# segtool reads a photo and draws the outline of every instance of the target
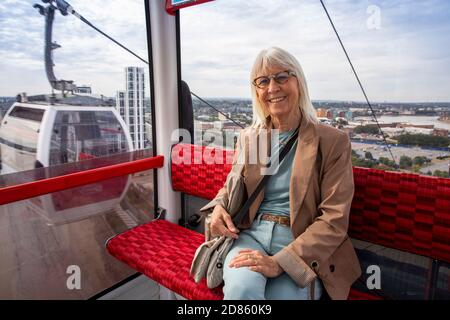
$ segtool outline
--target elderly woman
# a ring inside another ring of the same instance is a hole
[[[351,146],[347,134],[329,126],[317,123],[315,112],[310,100],[305,78],[300,65],[294,56],[284,50],[275,47],[261,51],[257,57],[251,72],[253,107],[255,121],[252,126],[242,131],[238,139],[235,159],[232,170],[237,170],[237,158],[244,162],[243,176],[248,196],[252,193],[264,173],[265,164],[259,159],[254,164],[249,161],[250,155],[261,154],[262,149],[267,150],[270,156],[280,149],[280,144],[285,141],[299,128],[299,133],[295,144],[274,172],[250,208],[247,217],[237,226],[233,225],[232,219],[226,209],[229,196],[225,187],[220,190],[216,197],[201,210],[207,214],[206,231],[212,236],[225,235],[236,239],[225,260],[224,273],[224,299],[319,299],[324,288],[331,299],[346,299],[351,285],[362,273],[353,247],[347,233],[350,208],[354,189],[351,159]],[[264,130],[269,131],[269,138],[262,138]],[[279,136],[279,141],[274,142],[273,136]],[[261,141],[266,141],[268,146],[261,145]]]

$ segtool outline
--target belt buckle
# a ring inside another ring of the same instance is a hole
[[[278,215],[276,217],[276,222],[281,225],[283,225],[282,220],[282,216]]]

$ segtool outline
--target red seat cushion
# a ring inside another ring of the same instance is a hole
[[[352,237],[369,242],[450,262],[450,179],[440,178],[354,167],[355,192],[351,208],[349,233]],[[196,249],[204,240],[203,235],[163,220],[158,220],[135,228],[116,236],[108,242],[107,249],[111,254],[131,267],[188,299],[223,299],[222,288],[208,289],[204,280],[197,285],[189,275],[190,266]],[[174,190],[206,199],[212,199],[223,185],[230,170],[233,151],[178,143],[172,150],[171,168],[172,184]],[[374,299],[379,298],[351,289],[349,299]],[[228,158],[227,165],[219,161]]]
[[[214,198],[220,188],[222,188],[229,172],[230,172],[232,165],[231,165],[234,154],[233,150],[222,149],[209,147],[205,147],[197,145],[185,144],[180,143],[174,146],[171,153],[171,177],[173,190],[192,195],[209,200]]]
[[[425,256],[435,259],[450,262],[450,179],[432,177],[414,174],[394,172],[354,167],[355,192],[352,203],[350,215],[349,233],[351,237],[395,249]]]
[[[349,233],[353,238],[412,253],[426,256],[431,258],[450,262],[450,179],[433,177],[415,174],[396,172],[354,167],[353,171],[355,184],[355,191],[351,207]],[[212,199],[223,186],[231,167],[231,162],[234,152],[230,150],[186,144],[178,144],[172,149],[171,160],[172,185],[174,190],[206,199]]]
[[[134,228],[116,236],[108,241],[107,246],[109,253],[132,268],[154,280],[174,292],[179,294],[187,299],[200,300],[219,300],[223,298],[222,288],[217,288],[210,290],[206,285],[205,278],[198,284],[190,277],[189,272],[192,260],[196,249],[204,240],[204,235],[198,233],[164,220],[157,220]]]
[[[378,296],[372,295],[362,292],[358,291],[354,289],[351,289],[349,295],[348,300],[382,300],[382,298]]]
[[[110,254],[139,272],[144,274],[169,289],[190,300],[223,300],[222,286],[212,290],[207,287],[205,278],[197,285],[189,275],[190,266],[196,249],[204,240],[204,236],[198,233],[164,220],[157,220],[152,222],[136,227],[112,238],[107,244],[107,248]],[[378,297],[359,292],[352,289],[349,296],[350,300],[365,300],[380,299]]]

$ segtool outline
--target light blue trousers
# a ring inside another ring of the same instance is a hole
[[[242,230],[239,234],[239,238],[235,240],[232,247],[225,260],[224,273],[224,284],[223,291],[225,300],[310,300],[310,285],[304,288],[300,288],[287,273],[282,273],[279,277],[273,278],[267,278],[259,272],[250,271],[247,267],[233,268],[228,267],[232,259],[236,256],[240,250],[249,248],[260,251],[264,254],[272,256],[284,247],[293,241],[293,237],[290,228],[270,221],[261,220],[259,215],[254,221],[250,229]],[[315,299],[319,299],[323,289],[321,281],[317,279],[315,285]]]

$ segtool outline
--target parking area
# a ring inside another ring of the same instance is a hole
[[[429,165],[420,169],[421,172],[424,173],[430,171],[434,172],[434,170],[448,171],[450,164],[450,159],[442,160],[437,159],[437,157],[442,156],[446,156],[450,155],[450,152],[446,152],[435,150],[422,149],[417,147],[401,147],[391,146],[391,150],[396,162],[399,163],[400,157],[403,155],[413,158],[417,156],[424,156],[432,160]],[[391,159],[391,156],[386,146],[374,144],[359,142],[352,142],[352,149],[356,151],[360,156],[364,157],[366,152],[370,152],[375,159],[379,159],[379,157],[386,157]]]

